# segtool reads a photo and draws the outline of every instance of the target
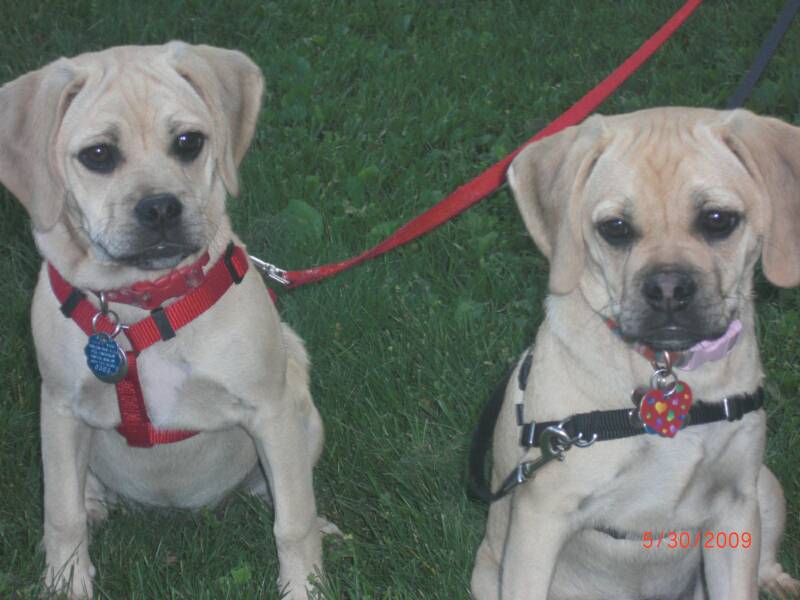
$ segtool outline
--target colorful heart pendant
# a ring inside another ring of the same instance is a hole
[[[650,389],[644,395],[639,406],[639,415],[648,433],[654,433],[666,437],[674,437],[677,433],[686,423],[687,416],[692,406],[692,393],[690,387],[685,382],[677,381],[669,395],[658,389]]]

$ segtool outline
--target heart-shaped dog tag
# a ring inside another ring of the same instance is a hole
[[[96,377],[105,383],[115,383],[123,379],[127,373],[127,357],[122,349],[110,335],[101,332],[90,335],[84,350],[89,368]]]
[[[648,390],[642,398],[639,408],[639,415],[648,433],[655,433],[664,437],[674,437],[677,433],[686,423],[686,419],[692,405],[692,393],[690,388],[685,382],[677,381],[671,392],[667,394],[663,390],[657,389]]]

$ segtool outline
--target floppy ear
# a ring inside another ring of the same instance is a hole
[[[585,253],[581,224],[580,193],[602,149],[600,143],[604,129],[601,115],[596,115],[581,124],[529,145],[513,161],[507,173],[507,178],[526,227],[540,250],[550,261],[549,290],[556,294],[565,294],[576,288],[584,267]]]
[[[69,105],[86,80],[81,78],[68,60],[61,59],[43,68],[24,75],[0,88],[0,180],[11,193],[19,199],[30,215],[37,230],[48,230],[58,221],[62,211],[66,191],[63,179],[56,167],[55,139],[61,123]]]
[[[774,284],[781,287],[793,287],[800,284],[800,128],[789,125],[777,119],[758,116],[746,110],[741,109],[732,112],[726,122],[728,134],[724,140],[739,159],[764,193],[767,203],[764,236],[762,250],[762,264],[765,275]]]
[[[212,139],[222,179],[228,192],[234,196],[238,195],[238,179],[237,170],[251,143],[261,106],[264,83],[261,71],[256,64],[241,52],[202,45],[193,46],[182,42],[173,42],[169,44],[172,51],[172,63],[177,72],[188,81],[210,109],[214,121]]]

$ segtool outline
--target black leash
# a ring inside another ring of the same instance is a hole
[[[760,48],[752,65],[741,81],[737,89],[725,105],[726,109],[739,108],[743,106],[783,38],[800,6],[800,0],[789,0],[786,4]]]
[[[495,425],[503,404],[507,385],[513,371],[513,366],[495,389],[482,411],[471,441],[469,456],[469,490],[472,495],[488,503],[503,497],[516,486],[533,476],[534,471],[551,460],[562,460],[566,450],[573,445],[585,446],[597,440],[621,438],[644,433],[644,429],[631,418],[632,410],[598,411],[573,416],[561,422],[524,423],[518,407],[517,421],[522,428],[521,446],[526,447],[539,447],[543,434],[547,437],[540,459],[521,463],[506,479],[497,492],[492,492],[485,471],[486,457],[490,449]],[[761,46],[751,66],[723,108],[732,109],[743,107],[769,61],[773,56],[800,7],[800,0],[788,0]],[[745,394],[724,400],[722,404],[711,404],[700,401],[691,409],[689,425],[739,419],[747,412],[763,407],[763,392],[760,387],[754,394]],[[523,391],[530,367],[530,351],[520,367],[519,386]]]
[[[475,430],[472,436],[469,452],[468,467],[469,472],[468,489],[470,495],[486,503],[490,503],[495,500],[485,472],[485,459],[489,452],[493,438],[493,431],[502,407],[507,385],[514,370],[514,366],[512,366],[495,388],[482,410]]]

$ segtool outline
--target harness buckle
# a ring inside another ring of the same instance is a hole
[[[535,440],[536,424],[535,420],[530,422],[521,424],[521,428],[520,445],[526,448],[535,447]]]
[[[155,323],[161,337],[162,341],[166,341],[175,337],[176,333],[163,308],[159,307],[151,311],[151,315]]]
[[[744,411],[741,403],[737,401],[732,402],[728,397],[722,399],[723,411],[725,418],[728,422],[731,422],[742,419],[744,415]]]
[[[249,256],[250,260],[262,276],[266,279],[270,279],[282,285],[287,286],[291,284],[291,281],[286,277],[287,271],[250,254]]]
[[[637,431],[644,430],[644,424],[639,414],[638,403],[637,408],[628,410],[627,417],[628,415],[628,422],[631,427]]]
[[[236,285],[240,284],[243,279],[246,272],[246,265],[244,266],[244,270],[240,273],[234,262],[234,254],[237,249],[234,243],[230,242],[227,247],[223,256],[223,260],[232,280]]]

